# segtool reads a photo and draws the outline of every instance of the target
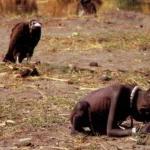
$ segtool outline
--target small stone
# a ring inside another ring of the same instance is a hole
[[[7,67],[10,68],[12,71],[14,68],[14,67],[10,65]]]
[[[40,61],[36,61],[35,64],[38,65],[42,63]]]
[[[110,81],[112,79],[107,76],[106,75],[102,75],[102,77],[100,79],[103,81]]]
[[[97,67],[99,66],[97,62],[92,62],[88,64],[90,65],[88,66]]]
[[[74,84],[73,81],[69,80],[66,82],[69,84]]]
[[[140,28],[143,28],[143,25],[140,25]]]
[[[32,140],[32,138],[23,138],[19,140],[20,142],[24,142]]]
[[[15,73],[14,78],[20,78],[21,76],[21,74],[16,74]]]
[[[4,72],[0,73],[0,75],[1,77],[7,75],[7,72]]]
[[[2,127],[6,126],[6,122],[1,122],[0,125],[0,127]]]
[[[31,142],[32,138],[23,138],[19,140],[20,142],[21,143],[17,146],[24,146],[33,147],[35,145]]]
[[[78,32],[74,32],[73,31],[72,36],[78,36]]]
[[[15,124],[16,122],[12,120],[8,120],[7,119],[6,124]]]

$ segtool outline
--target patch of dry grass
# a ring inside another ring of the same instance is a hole
[[[15,14],[29,14],[33,12],[38,12],[38,14],[43,16],[60,17],[75,17],[76,15],[76,11],[78,3],[78,0],[60,0],[62,1],[56,0],[19,0],[21,1],[13,0],[0,0],[0,10],[1,14],[5,15],[6,14],[11,15],[12,13]],[[104,12],[121,9],[130,10],[135,10],[140,11],[145,13],[149,13],[150,11],[150,3],[146,1],[142,1],[136,0],[133,1],[129,0],[104,0],[106,1],[98,0],[92,0],[95,2],[97,9],[98,15],[103,12]]]
[[[146,0],[105,0],[102,6],[100,7],[99,12],[102,13],[100,12],[105,12],[115,10],[125,10],[129,11],[129,10],[131,11],[132,10],[141,12],[149,14],[150,12],[150,2]]]
[[[46,131],[55,132],[56,138],[60,138],[58,141],[48,144],[56,148],[71,149],[110,149],[110,147],[120,149],[130,149],[124,146],[124,142],[131,144],[131,140],[127,138],[117,140],[102,136],[92,137],[83,135],[71,138],[70,133],[70,129],[65,127],[66,125],[70,124],[69,117],[70,111],[77,101],[86,94],[95,89],[109,85],[113,83],[126,83],[137,84],[145,89],[149,87],[150,81],[149,77],[150,73],[150,69],[124,70],[113,71],[107,70],[103,70],[99,67],[93,71],[89,68],[79,67],[75,67],[71,65],[66,65],[68,66],[46,64],[40,63],[42,64],[34,64],[39,72],[40,76],[21,78],[17,75],[27,68],[32,68],[32,64],[28,64],[16,65],[12,64],[8,65],[0,64],[0,79],[1,81],[0,88],[4,91],[9,93],[4,99],[0,101],[0,116],[1,120],[0,125],[0,139],[5,140],[13,138],[20,138],[19,134],[31,133],[27,135],[32,135],[32,132],[41,131]],[[92,53],[98,49],[102,51],[110,50],[110,52],[124,50],[130,52],[132,50],[138,51],[141,46],[149,45],[149,33],[131,33],[122,32],[122,35],[118,32],[106,32],[88,36],[81,36],[80,33],[73,36],[65,37],[43,36],[42,42],[44,42],[45,50],[50,54],[62,51],[69,51],[80,55],[81,52]],[[109,77],[111,81],[103,81],[99,79],[103,75]],[[7,123],[8,119],[14,121],[14,123]],[[112,143],[112,140],[116,140],[116,144]],[[64,141],[62,146],[60,141]],[[64,127],[63,130],[59,127]],[[51,137],[49,133],[48,137]],[[44,84],[48,83],[48,85]]]
[[[48,0],[43,3],[42,1],[38,1],[39,11],[41,14],[48,15],[54,17],[65,17],[71,15],[73,15],[71,16],[75,15],[77,5],[77,1],[72,2],[71,0],[60,0],[62,1],[54,0]]]
[[[38,71],[42,73],[39,77],[28,77],[24,79],[13,76],[18,73],[25,67],[33,67],[25,64],[20,69],[18,66],[18,70],[10,71],[9,74],[5,75],[10,82],[10,83],[14,83],[14,86],[4,86],[11,88],[14,92],[14,94],[9,95],[6,100],[0,102],[0,119],[1,117],[0,130],[1,130],[0,139],[3,140],[10,139],[17,136],[25,131],[48,130],[53,131],[57,129],[55,134],[59,136],[60,139],[63,138],[63,141],[70,141],[63,145],[63,148],[69,149],[74,148],[88,148],[92,149],[97,148],[120,147],[126,148],[122,145],[119,145],[118,140],[116,144],[112,143],[111,139],[107,138],[107,143],[101,141],[106,140],[106,136],[88,137],[81,135],[73,138],[69,136],[70,129],[68,133],[58,128],[61,126],[65,126],[66,124],[70,124],[69,117],[70,111],[75,104],[79,99],[93,88],[97,88],[105,86],[113,82],[124,83],[130,83],[137,84],[144,88],[148,88],[150,82],[148,74],[150,74],[150,70],[139,70],[131,71],[133,70],[125,71],[120,71],[116,72],[107,70],[105,71],[98,70],[94,73],[87,69],[82,70],[78,70],[65,66],[54,66],[41,64],[36,66]],[[87,87],[87,90],[81,90],[77,92],[73,92],[71,98],[69,93],[61,94],[56,94],[55,96],[45,95],[45,88],[43,88],[43,85],[39,85],[38,81],[42,82],[43,80],[47,81],[52,81],[59,87],[62,83],[66,84],[70,84],[70,82],[66,82],[66,80],[72,81],[71,85],[77,88],[83,87]],[[26,91],[34,93],[42,98],[28,98],[20,99],[18,96]],[[111,80],[107,82],[100,81],[99,79],[100,73],[110,77]],[[0,68],[4,72],[8,72],[9,68],[8,69],[6,65]],[[54,142],[50,147],[61,147]],[[8,120],[14,121],[16,123],[7,123]],[[128,139],[126,139],[127,144],[132,142]],[[58,80],[60,79],[67,79],[65,80]],[[54,76],[56,80],[53,80]],[[5,123],[4,125],[1,123]],[[24,84],[17,84],[22,83]]]
[[[74,33],[71,35],[67,37],[54,37],[49,36],[43,37],[43,43],[48,43],[48,45],[45,45],[45,49],[48,51],[55,53],[63,49],[67,51],[72,51],[76,49],[77,50],[80,52],[81,51],[93,51],[98,48],[99,49],[102,51],[107,51],[105,50],[112,51],[119,50],[128,51],[129,49],[131,50],[138,51],[145,47],[145,46],[149,46],[150,36],[149,32],[144,32],[140,33],[132,32],[133,33],[127,32],[122,32],[121,36],[120,33],[121,32],[111,32],[109,31],[103,32],[96,34],[90,34],[90,36],[84,36],[80,35],[80,30],[79,32],[75,32],[78,35],[74,36],[73,35]],[[140,27],[135,27],[135,29],[138,28]]]
[[[14,0],[0,0],[0,10],[1,14],[9,14],[9,15],[13,13],[15,14],[19,14],[28,13],[37,12],[37,8],[38,10],[36,0],[18,0],[20,1]]]
[[[48,15],[56,17],[63,17],[74,16],[76,15],[76,11],[78,3],[78,0],[70,1],[72,0],[61,0],[63,1],[55,0],[47,0],[43,2],[38,0],[38,4],[39,10],[41,14]],[[133,10],[140,11],[145,13],[149,13],[150,11],[150,3],[146,1],[132,0],[104,0],[106,1],[98,0],[93,0],[95,3],[97,7],[98,16],[100,13],[115,10]]]

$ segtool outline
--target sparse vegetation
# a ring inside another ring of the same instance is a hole
[[[38,10],[36,0],[0,0],[0,10],[1,14],[8,14],[6,13],[10,14],[12,13],[16,14],[20,14],[19,15],[24,13],[28,13],[37,12],[37,8]]]
[[[78,0],[71,1],[67,0],[37,0],[37,5],[35,0],[28,0],[26,5],[28,9],[23,8],[25,12],[30,12],[39,10],[40,17],[38,18],[43,24],[42,38],[34,53],[33,60],[40,60],[42,63],[35,63],[18,65],[12,64],[0,64],[0,89],[1,93],[0,108],[0,146],[11,146],[7,149],[23,148],[28,149],[60,149],[64,150],[95,149],[132,149],[137,138],[109,138],[105,136],[99,136],[94,137],[83,135],[75,137],[70,137],[70,120],[69,122],[70,111],[79,99],[91,91],[115,83],[126,83],[137,84],[145,89],[149,88],[150,82],[150,70],[147,66],[149,65],[150,35],[149,24],[146,24],[150,19],[144,20],[144,17],[133,14],[120,14],[114,14],[113,12],[99,16],[96,18],[91,18],[85,17],[81,18],[53,19],[52,16],[58,17],[67,15],[68,16],[73,14]],[[5,39],[1,38],[1,54],[5,53],[9,43],[8,39],[10,32],[13,24],[16,24],[16,19],[7,21],[4,17],[0,26],[0,33]],[[126,9],[129,5],[128,1],[119,0],[115,1],[106,0],[101,9],[107,10],[106,7],[112,10],[121,9]],[[19,12],[21,7],[19,9],[15,1],[0,0],[0,10],[7,13]],[[35,65],[41,76],[29,76],[21,79],[20,74],[26,69],[31,68]],[[29,137],[33,140],[25,145],[20,145],[20,139]],[[98,61],[99,67],[90,67],[89,64],[92,61]],[[107,77],[111,80],[106,81],[101,79],[102,75]],[[135,62],[132,67],[128,61]],[[49,12],[50,19],[45,17]],[[23,20],[25,18],[19,18],[17,21]],[[118,69],[119,64],[123,66]],[[131,60],[127,59],[130,55]],[[149,5],[147,3],[144,8]]]
[[[140,11],[145,13],[149,13],[150,11],[150,2],[146,0],[116,0],[116,5],[119,9],[130,10]]]
[[[132,10],[140,10],[140,8],[141,2],[138,0],[116,0],[119,8],[121,9]]]
[[[76,9],[78,4],[78,0],[70,1],[72,0],[60,0],[62,1],[56,0],[0,0],[0,10],[1,14],[11,14],[9,13],[18,14],[22,14],[26,13],[30,14],[34,12],[38,12],[39,15],[49,16],[54,17],[75,16],[76,12]],[[104,1],[98,0],[94,0],[94,1],[96,4],[98,10],[98,14],[102,12],[106,12],[107,11],[120,9],[128,10],[132,10],[141,11],[145,13],[149,13],[150,11],[150,3],[146,1],[138,0],[108,0]]]

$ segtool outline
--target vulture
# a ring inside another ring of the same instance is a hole
[[[34,49],[38,43],[40,39],[41,35],[41,23],[35,20],[31,20],[30,22],[23,22],[16,24],[12,30],[12,32],[10,36],[9,48],[7,54],[5,56],[3,61],[5,62],[20,63],[22,62],[24,58],[27,58],[27,61],[29,61],[33,55]]]
[[[80,0],[80,2],[79,2],[77,7],[76,14],[79,16],[91,14],[96,14],[97,13],[96,4],[91,0]]]

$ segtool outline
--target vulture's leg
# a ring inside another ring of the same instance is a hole
[[[16,62],[14,63],[19,64],[19,56],[17,54],[16,61]]]
[[[29,64],[31,62],[31,58],[28,52],[26,56],[27,56],[27,63]]]

